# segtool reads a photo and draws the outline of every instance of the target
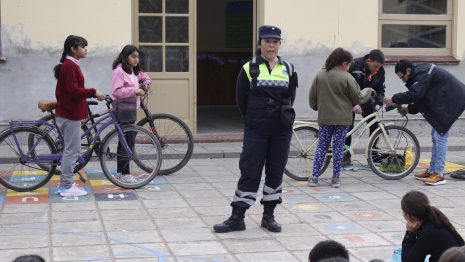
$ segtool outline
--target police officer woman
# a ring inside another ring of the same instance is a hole
[[[298,82],[296,73],[291,64],[281,59],[278,55],[279,48],[281,44],[281,30],[275,26],[260,26],[259,33],[257,56],[243,66],[239,74],[236,87],[236,101],[241,113],[245,118],[243,148],[239,162],[241,174],[232,202],[232,215],[224,222],[213,226],[214,232],[221,233],[245,230],[244,216],[247,209],[255,203],[260,183],[263,167],[265,167],[265,183],[263,189],[263,197],[260,202],[264,207],[263,217],[261,222],[261,226],[272,232],[281,232],[281,225],[274,220],[274,210],[277,204],[282,202],[281,198],[283,173],[287,160],[292,132],[292,125],[295,115],[292,105],[294,101]]]

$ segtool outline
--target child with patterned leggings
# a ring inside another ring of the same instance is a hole
[[[340,187],[341,183],[339,178],[340,170],[342,166],[345,137],[353,118],[352,111],[353,107],[367,102],[370,98],[373,91],[372,87],[361,90],[354,78],[347,72],[353,60],[351,53],[341,48],[336,48],[328,57],[325,63],[325,67],[317,74],[312,83],[309,96],[310,107],[314,110],[318,111],[319,138],[312,175],[308,181],[308,186],[313,187],[318,186],[318,176],[332,138],[333,141],[333,163],[334,169],[331,183],[332,187]]]

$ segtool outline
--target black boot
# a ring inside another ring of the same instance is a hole
[[[261,227],[265,228],[271,232],[281,232],[281,225],[277,222],[275,221],[274,216],[274,210],[276,206],[276,204],[263,203],[263,207],[264,205],[264,210],[262,219],[261,223]]]
[[[246,209],[237,207],[233,207],[231,216],[225,221],[223,223],[214,225],[213,228],[216,233],[225,233],[235,231],[244,231],[246,228],[244,221],[245,213]]]

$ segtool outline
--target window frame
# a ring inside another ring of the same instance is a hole
[[[416,55],[439,56],[447,56],[452,55],[453,27],[454,23],[453,0],[447,0],[447,14],[443,15],[423,15],[401,14],[388,14],[382,13],[383,0],[378,0],[379,5],[378,18],[378,47],[387,55]],[[445,48],[390,48],[382,47],[382,26],[386,24],[401,25],[421,25],[446,26],[446,39]]]
[[[189,54],[187,63],[188,69],[187,71],[167,71],[167,48],[175,47],[187,47],[188,54],[194,50],[192,47],[193,37],[191,25],[193,21],[191,8],[195,8],[192,6],[188,6],[189,13],[166,13],[166,2],[170,0],[162,0],[162,8],[160,13],[140,13],[139,6],[139,0],[134,1],[132,6],[134,10],[133,13],[133,41],[140,49],[141,46],[154,47],[160,47],[162,55],[162,64],[161,71],[151,71],[152,74],[164,74],[187,75],[191,73],[193,69],[192,59]],[[140,42],[139,35],[139,17],[160,17],[162,21],[161,42]],[[167,30],[166,19],[172,17],[180,17],[187,18],[188,22],[188,41],[185,43],[167,42],[166,35]],[[188,4],[191,5],[192,1],[188,0]]]

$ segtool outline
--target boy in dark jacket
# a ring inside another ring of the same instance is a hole
[[[448,147],[448,132],[452,125],[465,110],[465,85],[451,74],[443,69],[432,64],[413,64],[407,60],[400,60],[395,66],[395,72],[404,83],[409,90],[405,92],[396,94],[391,97],[387,97],[384,101],[386,106],[393,104],[408,104],[408,106],[399,108],[398,110],[400,114],[404,115],[408,113],[414,114],[421,113],[427,121],[433,127],[432,134],[432,140],[433,144],[431,160],[429,168],[422,173],[416,174],[415,178],[422,180],[429,185],[441,185],[446,183],[443,173]]]
[[[354,125],[355,114],[361,114],[365,117],[382,108],[385,91],[385,71],[383,65],[385,61],[384,53],[377,49],[375,49],[370,51],[367,55],[355,59],[348,72],[353,76],[360,87],[360,89],[371,88],[376,91],[376,97],[374,97],[374,101],[369,101],[363,104],[355,105],[352,110],[353,112],[352,124],[349,129],[348,133],[353,129]],[[352,164],[350,154],[344,154],[343,167],[349,168]],[[370,136],[378,127],[378,124],[374,124],[369,128],[370,132]],[[348,136],[345,141],[345,146],[350,146],[352,141],[351,136]],[[376,160],[381,158],[374,157],[375,162]]]

